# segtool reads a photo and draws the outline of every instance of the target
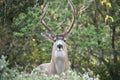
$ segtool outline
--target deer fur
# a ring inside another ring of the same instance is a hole
[[[73,4],[71,0],[68,0],[68,2],[70,5],[70,6],[72,13],[72,19],[71,24],[67,30],[62,34],[59,35],[54,32],[47,24],[45,20],[45,17],[49,2],[51,1],[49,0],[48,0],[44,6],[43,7],[41,17],[41,22],[45,28],[50,32],[48,33],[43,33],[42,35],[49,40],[53,41],[54,42],[53,47],[51,58],[51,62],[49,63],[45,63],[40,65],[39,67],[41,70],[45,70],[47,75],[49,76],[57,74],[58,75],[59,75],[63,72],[66,72],[69,68],[69,63],[68,59],[67,46],[65,42],[66,39],[69,35],[74,25],[75,21],[75,9]]]
[[[63,72],[66,72],[69,68],[69,63],[68,58],[67,47],[66,43],[62,40],[58,40],[55,42],[54,43],[52,52],[51,61],[52,62],[48,63],[42,64],[39,66],[41,70],[45,70],[47,75],[49,76],[57,74],[58,75],[59,75]],[[59,50],[57,47],[58,44],[62,44],[63,46],[63,48]]]

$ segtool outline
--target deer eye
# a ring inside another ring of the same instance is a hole
[[[66,42],[65,38],[63,41]]]
[[[64,37],[63,41],[66,42],[66,39]]]
[[[57,40],[56,36],[54,39],[54,42],[58,41]]]
[[[54,42],[58,41],[56,40],[55,38]]]

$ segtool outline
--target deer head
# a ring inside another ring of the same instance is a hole
[[[46,23],[44,19],[48,6],[49,2],[48,2],[43,6],[42,13],[41,22],[44,26],[49,32],[50,33],[42,33],[43,36],[48,39],[53,41],[54,45],[53,43],[53,47],[51,61],[50,63],[41,64],[40,67],[42,69],[46,70],[46,72],[48,75],[57,74],[59,75],[60,74],[63,72],[67,71],[69,68],[68,54],[67,51],[66,39],[70,33],[72,29],[75,22],[75,9],[73,3],[72,4],[71,0],[68,0],[68,1],[70,5],[70,7],[72,11],[72,20],[71,24],[68,29],[68,31],[67,29],[64,33],[60,34],[56,34]]]

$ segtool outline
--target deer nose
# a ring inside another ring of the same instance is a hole
[[[58,43],[57,48],[61,49],[59,48],[63,48],[63,45],[59,44]]]

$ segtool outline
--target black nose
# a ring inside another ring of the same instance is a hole
[[[60,44],[57,45],[58,48],[62,48],[64,46]]]

